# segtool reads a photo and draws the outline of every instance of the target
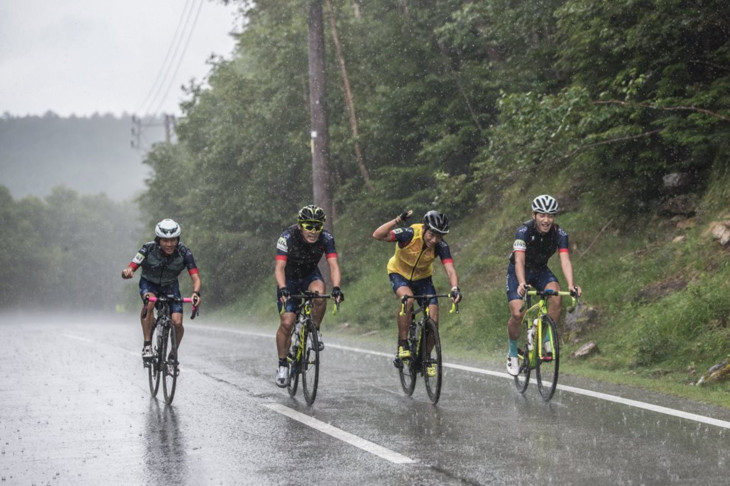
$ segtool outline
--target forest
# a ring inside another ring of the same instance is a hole
[[[465,297],[461,316],[445,328],[455,343],[486,343],[491,352],[502,354],[507,314],[503,290],[504,271],[515,228],[529,216],[529,201],[539,193],[554,194],[563,208],[558,220],[571,234],[577,279],[598,315],[588,336],[605,339],[603,350],[621,350],[614,358],[597,357],[594,368],[677,372],[676,382],[685,383],[728,354],[728,250],[707,237],[707,225],[730,216],[730,3],[718,0],[545,0],[540,2],[437,0],[323,0],[329,135],[329,180],[334,202],[333,223],[351,314],[344,313],[354,328],[392,330],[394,306],[383,267],[392,249],[370,238],[375,227],[409,207],[419,214],[436,207],[453,221],[449,237]],[[240,5],[242,29],[232,58],[213,60],[207,86],[191,86],[173,143],[154,145],[144,159],[152,174],[138,203],[146,209],[141,227],[148,228],[164,216],[182,223],[185,243],[193,249],[204,279],[206,304],[236,314],[274,320],[272,259],[277,237],[294,219],[298,208],[313,201],[308,80],[308,3],[292,0],[261,2],[229,0]],[[681,344],[674,362],[661,357],[662,340],[646,338],[669,332]],[[679,290],[656,299],[640,299],[642,291],[669,281],[680,281]],[[601,334],[607,323],[627,322],[611,331],[624,338]],[[375,319],[364,317],[356,309],[367,304]],[[670,186],[668,176],[685,182]],[[120,266],[133,249],[126,248]]]

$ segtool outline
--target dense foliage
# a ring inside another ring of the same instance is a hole
[[[60,186],[54,188],[49,196],[43,199],[31,196],[14,201],[6,187],[0,186],[0,246],[2,250],[0,266],[3,270],[3,278],[0,282],[0,305],[4,310],[23,307],[49,311],[57,308],[113,311],[119,305],[134,302],[132,285],[123,283],[120,273],[134,255],[141,241],[137,209],[132,203],[116,203],[104,196],[81,196],[74,191]]]
[[[331,30],[326,31],[332,180],[336,189],[336,219],[368,228],[406,205],[420,212],[435,205],[457,218],[469,214],[474,208],[499,202],[503,186],[525,171],[553,171],[565,168],[577,173],[574,196],[586,195],[621,216],[627,208],[652,208],[662,198],[661,177],[676,170],[692,174],[701,193],[712,169],[727,164],[730,122],[730,6],[721,0],[623,0],[609,3],[577,0],[531,2],[431,0],[406,2],[339,0],[331,1],[355,103],[364,162],[374,183],[367,189],[358,171]],[[273,243],[281,229],[292,221],[297,207],[311,201],[307,58],[307,10],[302,2],[290,0],[278,2],[239,2],[245,23],[233,59],[213,61],[207,87],[191,86],[177,145],[155,147],[146,161],[154,170],[144,206],[179,219],[190,232],[190,246],[204,248],[200,263],[213,278],[207,286],[212,300],[229,303],[270,273]]]

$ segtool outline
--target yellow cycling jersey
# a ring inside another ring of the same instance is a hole
[[[397,244],[394,255],[389,260],[387,266],[388,273],[396,273],[411,281],[418,280],[429,277],[433,274],[433,262],[437,255],[435,249],[437,247],[425,248],[423,240],[423,224],[415,224],[410,227],[413,231],[413,237],[409,243],[403,247]],[[403,228],[397,228],[393,233],[405,231]]]

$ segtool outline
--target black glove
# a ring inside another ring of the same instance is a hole
[[[291,294],[290,293],[289,289],[286,287],[282,287],[278,289],[277,294],[277,298],[280,299],[283,297],[286,299],[289,299]]]
[[[462,299],[462,295],[458,286],[452,288],[450,293],[449,294],[450,297],[457,303]]]
[[[331,293],[331,297],[337,302],[343,302],[344,300],[344,295],[341,290],[340,287],[334,287]]]
[[[404,223],[410,218],[414,211],[410,210],[405,210],[398,216],[397,221],[399,223]]]

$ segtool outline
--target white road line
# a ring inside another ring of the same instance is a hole
[[[730,422],[657,405],[590,390],[558,384],[557,388],[566,392],[573,393],[641,409],[647,410],[675,417],[694,421],[723,428],[730,429]],[[463,365],[448,363],[443,363],[443,367],[469,372],[503,378],[512,379],[510,375],[504,372],[499,372]],[[327,343],[327,347],[377,356],[392,357],[393,353],[387,353],[358,348]],[[263,334],[230,329],[232,332],[236,332],[263,337],[274,337]]]
[[[396,464],[406,464],[415,463],[416,461],[410,458],[359,437],[313,418],[307,415],[280,404],[272,403],[265,406],[274,411],[342,441]]]

